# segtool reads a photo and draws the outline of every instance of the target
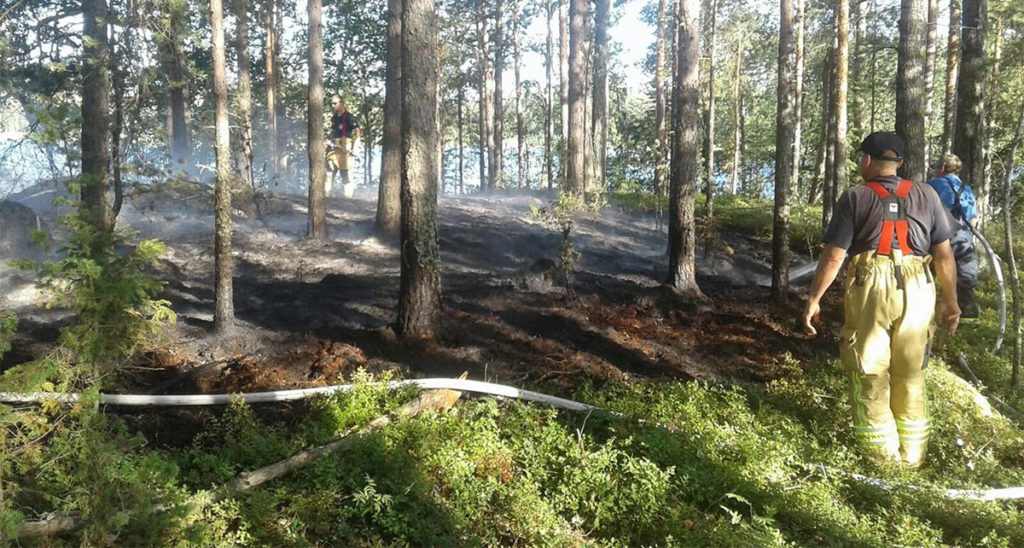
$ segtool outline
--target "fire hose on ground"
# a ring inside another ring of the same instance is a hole
[[[321,387],[235,394],[163,395],[141,395],[99,394],[100,403],[121,406],[193,406],[224,405],[237,400],[252,404],[294,401],[320,394],[324,395],[351,390],[354,385],[335,385]],[[575,412],[604,411],[618,417],[646,424],[646,421],[592,405],[541,393],[493,383],[462,379],[433,378],[388,382],[388,388],[415,386],[425,390],[446,389],[495,396],[540,403]],[[987,489],[936,489],[937,492],[951,499],[984,501],[1017,500],[1024,499],[1024,486],[1007,488]],[[0,403],[39,403],[50,400],[71,405],[81,400],[81,394],[42,393],[0,393]],[[822,465],[812,465],[824,472],[830,471],[843,474],[857,482],[888,490],[925,491],[929,489],[913,485],[892,483],[884,480],[829,468]]]
[[[979,231],[969,224],[967,225],[974,237],[980,241],[985,250],[988,261],[992,269],[995,274],[999,290],[1000,300],[1000,311],[999,334],[993,347],[992,354],[998,354],[1001,348],[1005,334],[1007,318],[1006,291],[1003,274],[1001,268],[998,257],[989,243]]]

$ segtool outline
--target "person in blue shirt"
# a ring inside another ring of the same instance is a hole
[[[957,294],[963,318],[977,318],[979,313],[973,290],[977,284],[979,265],[973,242],[973,235],[969,227],[976,227],[978,220],[975,197],[971,188],[959,176],[962,164],[958,156],[951,153],[942,156],[937,177],[926,182],[938,193],[943,204],[960,224],[957,234],[950,240],[957,266]]]

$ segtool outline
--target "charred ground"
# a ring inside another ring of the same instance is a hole
[[[374,203],[368,198],[332,199],[328,203],[329,242],[305,241],[306,215],[303,196],[278,196],[261,200],[261,218],[239,212],[235,227],[235,306],[239,327],[235,336],[222,340],[212,337],[213,221],[205,188],[170,187],[137,189],[122,219],[142,236],[159,238],[169,246],[158,273],[167,283],[164,294],[180,318],[165,340],[139,359],[137,372],[125,378],[124,389],[154,393],[237,392],[341,383],[354,369],[395,370],[404,377],[455,376],[465,370],[476,379],[568,389],[581,383],[630,378],[689,379],[734,383],[761,382],[801,373],[800,363],[835,352],[828,337],[808,341],[794,325],[802,304],[795,292],[785,306],[770,303],[767,285],[770,275],[767,241],[726,229],[698,253],[698,279],[706,300],[685,299],[660,286],[666,269],[665,234],[654,215],[605,208],[597,215],[582,214],[576,224],[576,244],[583,256],[568,293],[551,268],[557,258],[560,235],[530,211],[548,205],[544,196],[442,197],[439,236],[442,251],[445,335],[440,341],[411,343],[397,340],[391,330],[398,294],[399,254],[397,237],[379,237],[373,229]],[[67,318],[22,306],[22,326],[6,362],[23,361],[45,350]],[[826,323],[839,323],[841,307],[833,306]],[[797,264],[809,265],[810,257],[798,257]]]

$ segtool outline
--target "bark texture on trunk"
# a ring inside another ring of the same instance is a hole
[[[188,62],[181,33],[186,27],[186,5],[177,3],[164,3],[166,21],[165,34],[159,39],[162,62],[168,83],[167,96],[169,115],[169,149],[172,171],[182,171],[187,174],[192,172],[191,134],[189,124],[189,85]]]
[[[215,311],[214,318],[215,330],[222,335],[232,332],[234,321],[233,296],[233,262],[231,252],[231,196],[230,147],[228,109],[228,99],[226,77],[226,58],[222,0],[210,0],[212,40],[213,74],[213,83],[215,98],[215,142],[216,164],[215,205],[216,224],[215,229]]]
[[[567,183],[565,189],[570,192],[580,193],[586,190],[586,165],[585,161],[586,131],[585,126],[586,104],[586,67],[585,42],[588,34],[589,0],[571,0],[570,29],[569,100]]]
[[[834,47],[826,54],[823,66],[822,115],[823,122],[822,127],[823,132],[822,136],[823,164],[821,184],[822,208],[822,230],[824,231],[830,221],[835,197],[833,193],[835,176],[834,163],[834,141],[832,137],[835,131],[835,117],[832,108],[835,101],[835,51]]]
[[[985,142],[983,155],[985,159],[984,178],[983,188],[990,188],[992,193],[997,192],[992,186],[995,139],[996,111],[998,107],[998,98],[1000,94],[999,77],[1000,71],[1004,69],[1002,65],[1002,49],[1003,45],[1002,34],[1002,20],[996,20],[993,31],[992,58],[989,64],[989,82],[986,91],[986,95],[991,98],[987,105],[984,118]]]
[[[503,0],[495,0],[494,58],[493,132],[493,145],[490,149],[490,169],[489,173],[491,189],[503,188],[503,120],[504,116],[503,103],[502,75],[504,66],[505,55],[504,46],[504,28],[503,24],[504,16]]]
[[[736,195],[739,191],[739,186],[742,170],[742,104],[741,85],[743,54],[741,41],[737,40],[734,64],[733,79],[733,147],[732,170],[730,180],[730,188],[731,194]]]
[[[568,153],[569,117],[569,49],[570,44],[569,21],[569,0],[559,0],[559,57],[560,91],[560,118],[561,122],[559,152],[559,168],[561,180],[560,188],[564,191],[568,189],[567,178],[569,157]]]
[[[553,58],[553,31],[552,27],[555,12],[553,0],[546,0],[546,32],[545,55],[546,86],[545,123],[545,159],[544,166],[547,182],[548,192],[554,191],[554,166],[552,156],[553,152],[554,130]]]
[[[268,166],[270,179],[277,185],[281,174],[278,147],[279,142],[277,112],[277,77],[278,55],[276,26],[276,4],[274,0],[266,0],[264,5],[265,47],[266,97],[268,130],[267,136],[269,157],[264,164]]]
[[[83,26],[83,53],[82,72],[81,189],[82,215],[84,220],[103,233],[113,229],[113,224],[109,209],[109,182],[110,143],[109,139],[110,119],[109,109],[110,91],[110,48],[107,36],[109,11],[105,0],[87,0],[82,3]]]
[[[520,34],[521,0],[513,0],[513,11],[512,16],[513,28],[512,32],[515,82],[515,101],[517,144],[517,165],[518,169],[517,180],[517,188],[528,187],[527,174],[528,160],[526,142],[526,129],[523,106],[523,88],[521,74],[521,38]]]
[[[246,188],[254,191],[252,135],[252,106],[249,43],[249,19],[248,14],[249,0],[233,0],[234,13],[236,20],[236,50],[238,65],[238,96],[237,101],[239,125],[239,143],[238,168]]]
[[[437,230],[438,159],[437,148],[438,135],[435,120],[437,106],[436,65],[436,21],[434,0],[404,0],[402,27],[402,74],[403,80],[401,222],[401,269],[397,332],[401,338],[430,339],[439,334],[441,327],[440,257]]]
[[[962,24],[962,53],[958,84],[958,96],[956,114],[956,132],[952,149],[962,160],[962,176],[966,183],[972,185],[976,196],[979,221],[984,223],[987,212],[988,190],[985,185],[984,130],[985,97],[987,80],[987,53],[986,48],[988,17],[987,12],[987,0],[964,0]]]
[[[592,124],[594,155],[594,190],[603,191],[605,187],[608,125],[608,82],[609,42],[608,29],[610,22],[610,8],[611,0],[595,0],[595,28],[594,39],[595,53],[593,57],[593,103]]]
[[[708,16],[710,20],[710,33],[708,39],[708,88],[707,105],[705,113],[705,126],[706,132],[704,144],[705,148],[704,154],[705,162],[704,183],[706,215],[706,227],[712,227],[714,212],[714,194],[715,138],[715,111],[716,107],[715,90],[715,61],[717,46],[717,20],[718,0],[711,0],[710,5],[711,10]]]
[[[675,151],[672,158],[669,230],[669,270],[666,284],[678,292],[701,295],[695,276],[695,231],[694,204],[698,179],[698,131],[700,123],[698,114],[699,90],[700,18],[701,0],[679,0],[676,35],[678,44],[676,52],[677,74],[674,89],[673,125],[676,135],[674,142]]]
[[[946,81],[944,107],[944,118],[942,144],[942,153],[952,152],[954,136],[956,132],[957,93],[957,83],[959,78],[961,51],[960,47],[961,35],[962,0],[950,0],[949,5],[950,10],[947,51]]]
[[[654,155],[655,159],[653,187],[655,195],[659,197],[664,195],[667,170],[666,160],[668,131],[666,121],[666,105],[665,72],[666,28],[668,24],[666,6],[667,0],[659,0],[658,9],[658,21],[655,66],[655,124],[656,138]]]
[[[465,82],[461,81],[457,96],[457,129],[459,166],[458,171],[458,186],[457,193],[461,195],[465,194],[464,177],[465,164],[464,147],[464,111],[463,109],[465,100],[464,93],[464,88]]]
[[[873,47],[867,40],[868,20],[870,16],[868,12],[869,0],[852,0],[852,22],[854,26],[854,35],[852,59],[851,65],[855,78],[849,83],[850,99],[849,122],[852,138],[858,144],[867,134],[865,126],[865,101],[868,87],[865,82],[864,76],[868,74],[865,59],[867,50]]]
[[[1009,277],[1012,299],[1012,306],[1011,339],[1014,345],[1011,366],[1011,388],[1018,389],[1020,378],[1020,368],[1024,343],[1021,336],[1022,310],[1022,304],[1020,278],[1014,254],[1014,219],[1012,214],[1013,192],[1013,181],[1014,161],[1024,130],[1024,107],[1018,117],[1015,133],[1008,155],[1002,183],[1003,203],[1002,211],[1004,234],[1004,258],[1009,267]]]
[[[780,23],[779,38],[776,129],[776,158],[772,246],[773,252],[771,293],[776,302],[784,302],[788,296],[789,265],[790,261],[789,238],[790,211],[789,194],[793,172],[793,145],[795,134],[794,120],[795,98],[794,75],[795,48],[794,11],[793,0],[780,0]]]
[[[314,240],[327,240],[326,217],[324,127],[323,129],[323,48],[321,32],[322,5],[320,0],[307,0],[308,20],[308,66],[307,137],[307,148],[309,168],[308,209],[309,220],[307,232],[307,237]]]
[[[385,96],[383,116],[381,169],[375,224],[378,231],[388,233],[397,233],[400,225],[400,213],[402,114],[402,81],[401,64],[402,12],[403,0],[388,0],[388,28],[387,57],[385,67]]]
[[[805,58],[805,12],[806,0],[795,0],[795,21],[796,37],[795,60],[794,95],[794,131],[792,188],[791,195],[798,201],[802,187],[800,174],[802,165],[803,109]]]
[[[847,167],[848,147],[847,143],[848,123],[847,106],[848,102],[849,16],[849,0],[839,0],[835,7],[836,44],[835,63],[834,97],[835,101],[833,108],[835,119],[833,142],[833,163],[834,175],[831,195],[834,202],[848,185],[849,179],[849,172]]]
[[[933,121],[933,111],[935,74],[937,30],[938,8],[938,0],[927,0],[926,45],[925,78],[925,99],[924,124],[925,128],[924,161],[926,179],[932,171],[932,148],[928,138],[928,133]]]
[[[487,30],[485,0],[479,0],[477,4],[475,26],[476,26],[478,50],[476,59],[477,69],[477,127],[478,147],[479,191],[484,191],[487,187],[487,145],[488,141],[485,121],[487,109],[485,101],[487,93],[487,78],[486,73],[488,64],[486,50],[488,41]]]
[[[112,204],[109,210],[109,223],[111,227],[116,226],[116,220],[122,208],[124,196],[121,165],[122,161],[121,146],[121,140],[124,127],[124,104],[126,71],[122,62],[125,56],[125,52],[133,51],[132,31],[129,29],[138,25],[134,0],[126,0],[126,14],[120,22],[116,13],[111,9],[111,19],[125,29],[120,34],[122,41],[119,45],[116,35],[112,33],[110,44],[109,68],[112,78],[112,87],[114,107],[114,117],[110,132],[111,144],[111,165],[114,195]]]
[[[895,132],[903,138],[905,147],[904,162],[900,169],[900,175],[915,182],[923,182],[925,178],[925,111],[927,107],[925,96],[926,44],[927,0],[902,0],[899,24],[900,32],[896,81],[896,107]]]
[[[480,51],[479,65],[482,77],[481,88],[481,95],[482,99],[480,115],[480,123],[482,130],[481,185],[483,189],[494,190],[491,175],[493,168],[492,152],[495,148],[493,118],[492,119],[494,82],[490,56],[490,45],[489,0],[481,0],[479,17]]]

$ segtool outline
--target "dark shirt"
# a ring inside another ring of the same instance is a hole
[[[845,190],[836,204],[832,218],[823,238],[824,242],[847,250],[850,256],[877,249],[881,237],[883,208],[881,200],[868,186],[862,184]],[[915,255],[924,256],[929,254],[932,247],[949,239],[957,232],[957,223],[942,203],[933,188],[926,184],[913,184],[907,198],[908,243]],[[874,180],[893,193],[901,180],[895,176],[885,176]],[[898,249],[898,243],[894,234],[892,245],[894,249]]]
[[[336,113],[332,115],[331,124],[331,139],[336,139],[346,137],[351,137],[352,133],[360,126],[354,117],[350,112],[346,111],[340,115]]]

